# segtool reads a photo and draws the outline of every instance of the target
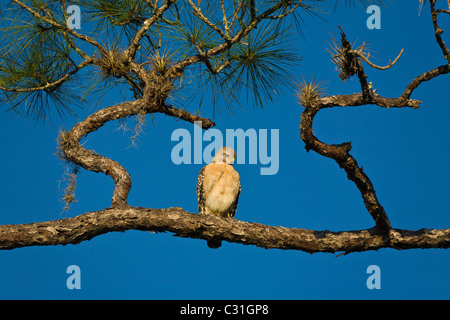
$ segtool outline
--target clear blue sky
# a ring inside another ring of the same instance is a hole
[[[269,250],[224,242],[220,249],[211,251],[202,240],[177,238],[171,235],[137,231],[103,235],[77,245],[22,248],[10,251],[0,251],[0,299],[415,299],[450,299],[450,252],[446,250],[412,250],[398,251],[391,249],[350,254],[338,257],[332,254],[310,254],[298,251]],[[314,129],[318,138],[327,143],[353,142],[352,153],[371,179],[393,227],[405,229],[446,228],[450,226],[448,203],[450,172],[448,165],[450,158],[448,122],[450,111],[448,96],[450,76],[444,75],[420,86],[411,97],[423,101],[421,109],[385,109],[375,106],[324,110],[316,117]],[[359,192],[334,161],[312,152],[307,153],[299,136],[299,120],[302,109],[296,102],[294,92],[287,92],[285,96],[261,109],[246,105],[229,116],[224,112],[215,118],[218,129],[280,129],[280,168],[276,176],[259,175],[260,165],[241,164],[235,166],[241,176],[242,190],[236,219],[278,226],[340,231],[371,228],[374,223],[365,208]],[[328,94],[345,94],[359,91],[357,79],[341,82],[326,50],[331,33],[338,36],[341,25],[349,39],[370,44],[376,64],[385,65],[404,48],[403,56],[395,67],[387,71],[377,71],[364,66],[379,95],[397,97],[414,77],[445,62],[435,40],[427,2],[418,17],[418,1],[397,1],[381,9],[381,30],[368,30],[366,8],[338,6],[336,13],[325,16],[326,20],[305,16],[303,30],[306,38],[298,37],[297,47],[304,59],[293,73],[325,80]],[[0,224],[17,224],[65,218],[109,207],[113,188],[112,180],[106,175],[83,171],[79,177],[76,193],[78,200],[68,213],[61,213],[63,205],[59,200],[63,186],[57,188],[66,168],[55,154],[58,129],[71,129],[78,119],[53,117],[53,127],[0,112],[0,165],[2,169]],[[88,137],[85,146],[118,161],[130,172],[134,184],[128,201],[131,205],[155,208],[181,207],[191,212],[197,212],[196,179],[202,165],[173,165],[170,155],[175,142],[170,141],[172,131],[183,126],[192,132],[192,126],[158,114],[154,126],[149,118],[137,148],[129,148],[131,132],[123,134],[116,123],[110,123]],[[81,290],[68,290],[66,268],[77,264],[81,270]],[[368,290],[366,268],[377,264],[381,271],[381,290]],[[100,104],[104,107],[121,101],[120,93],[113,90]],[[78,112],[80,120],[96,110],[87,108]],[[208,100],[203,106],[204,116],[213,116]],[[442,27],[450,33],[450,23],[441,18]],[[193,104],[188,110],[197,110]]]

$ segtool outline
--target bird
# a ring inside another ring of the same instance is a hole
[[[227,147],[223,147],[218,150],[213,158],[211,163],[203,167],[200,172],[197,181],[197,194],[199,215],[213,214],[227,218],[234,218],[238,204],[239,198],[241,191],[240,177],[238,173],[233,167],[237,155],[234,149]],[[208,247],[215,249],[221,247],[221,240],[207,240]]]

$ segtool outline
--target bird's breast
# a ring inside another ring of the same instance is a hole
[[[203,184],[205,193],[205,205],[213,212],[221,212],[219,213],[227,212],[235,201],[240,189],[240,179],[239,175],[230,164],[214,164],[209,165],[205,168]]]

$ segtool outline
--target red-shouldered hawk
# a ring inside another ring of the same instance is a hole
[[[211,163],[202,168],[199,174],[197,182],[197,193],[199,214],[215,214],[224,217],[233,218],[236,211],[241,190],[240,181],[240,177],[236,170],[232,166],[236,157],[236,152],[232,148],[222,147],[215,155]],[[222,245],[220,240],[208,240],[207,243],[209,248],[218,248]]]

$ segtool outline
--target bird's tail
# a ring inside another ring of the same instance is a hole
[[[221,245],[222,241],[220,240],[207,240],[207,244],[209,248],[216,249],[221,247]]]

